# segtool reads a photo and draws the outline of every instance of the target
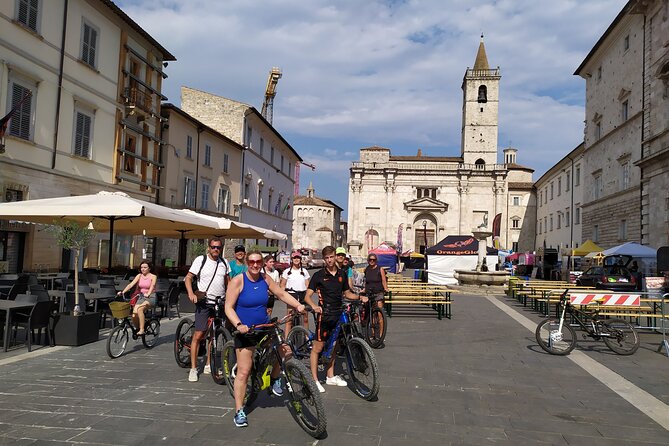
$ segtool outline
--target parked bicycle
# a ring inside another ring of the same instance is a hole
[[[361,333],[361,337],[373,348],[380,348],[383,344],[387,330],[387,318],[384,310],[376,306],[375,302],[368,301],[364,303],[360,301],[352,301],[352,306],[351,319],[354,325],[357,323]]]
[[[375,399],[378,395],[380,385],[379,381],[378,366],[373,352],[367,343],[358,335],[359,327],[351,320],[354,304],[346,302],[339,320],[319,358],[319,364],[328,364],[333,354],[338,354],[334,350],[336,343],[346,359],[346,366],[354,392],[360,397],[368,401]],[[292,347],[295,357],[300,360],[309,361],[315,333],[301,326],[293,328],[287,336],[287,341]]]
[[[205,334],[199,345],[198,351],[200,356],[210,354],[210,361],[211,375],[214,382],[220,385],[227,384],[221,362],[221,355],[224,344],[231,339],[231,335],[225,327],[224,300],[222,297],[217,297],[214,307],[214,315],[208,318],[207,327]],[[179,323],[176,330],[174,348],[175,360],[180,367],[186,368],[191,366],[191,344],[195,329],[195,325],[193,320],[189,318],[184,318]],[[209,344],[209,351],[206,350]]]
[[[265,390],[270,391],[271,383],[270,375],[274,363],[278,362],[285,383],[289,398],[288,409],[300,427],[313,437],[318,438],[325,432],[327,422],[323,402],[315,382],[305,365],[294,358],[282,358],[279,352],[286,342],[283,338],[282,331],[279,327],[295,315],[291,312],[280,320],[273,318],[269,323],[257,325],[250,327],[249,333],[264,333],[254,352],[252,368],[247,385],[244,406],[247,407],[252,404],[260,391]],[[236,374],[236,352],[233,339],[223,345],[222,359],[224,374],[228,382],[228,390],[234,399],[234,381]]]
[[[603,340],[607,347],[619,355],[630,355],[636,352],[640,344],[640,340],[637,332],[631,324],[621,319],[607,319],[599,315],[599,309],[584,311],[572,305],[567,295],[569,291],[568,289],[561,295],[558,310],[561,306],[561,316],[557,319],[547,319],[539,323],[535,332],[536,339],[542,349],[553,355],[567,355],[576,347],[577,337],[575,330],[566,319],[567,314],[584,331],[583,338],[590,337],[596,340]]]
[[[120,357],[125,352],[130,336],[134,341],[141,337],[142,342],[146,348],[151,348],[156,344],[160,331],[160,323],[153,313],[147,321],[146,320],[144,334],[140,335],[138,333],[139,329],[135,327],[131,320],[132,308],[129,302],[117,301],[109,303],[109,307],[114,318],[118,320],[118,324],[111,331],[108,338],[106,347],[108,355],[113,359]]]

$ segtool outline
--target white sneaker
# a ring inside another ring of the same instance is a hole
[[[211,368],[209,364],[206,364],[203,369],[203,374],[211,375]]]
[[[333,377],[327,377],[326,380],[326,384],[328,385],[343,386],[347,386],[347,382],[342,378],[338,375],[337,375]]]
[[[198,380],[198,373],[197,369],[195,369],[191,368],[189,374],[188,378],[189,382],[197,382]]]
[[[316,385],[320,393],[324,393],[325,391],[325,389],[317,379],[316,381]]]

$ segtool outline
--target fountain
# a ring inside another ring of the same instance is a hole
[[[454,270],[454,277],[460,285],[494,285],[501,286],[505,284],[508,279],[509,273],[505,271],[488,271],[488,267],[486,263],[487,245],[487,239],[494,234],[487,229],[487,213],[482,224],[472,230],[472,234],[478,241],[478,256],[476,270]]]

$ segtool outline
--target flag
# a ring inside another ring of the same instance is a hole
[[[398,225],[397,239],[396,248],[398,253],[398,257],[402,252],[403,236],[403,224]]]
[[[281,214],[284,214],[290,207],[290,198],[288,198],[285,205],[284,206],[281,212]]]
[[[31,97],[32,94],[29,90],[26,95],[17,103],[13,107],[8,114],[3,117],[0,121],[0,138],[3,138],[5,136],[8,126],[10,120],[15,112],[18,111],[25,101],[27,99]]]
[[[495,217],[493,221],[493,237],[500,237],[501,221],[502,214],[500,213],[495,216]]]

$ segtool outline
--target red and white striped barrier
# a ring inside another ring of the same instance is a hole
[[[572,293],[570,296],[570,301],[572,305],[586,305],[594,303],[598,303],[604,306],[640,306],[640,294],[602,294]]]

